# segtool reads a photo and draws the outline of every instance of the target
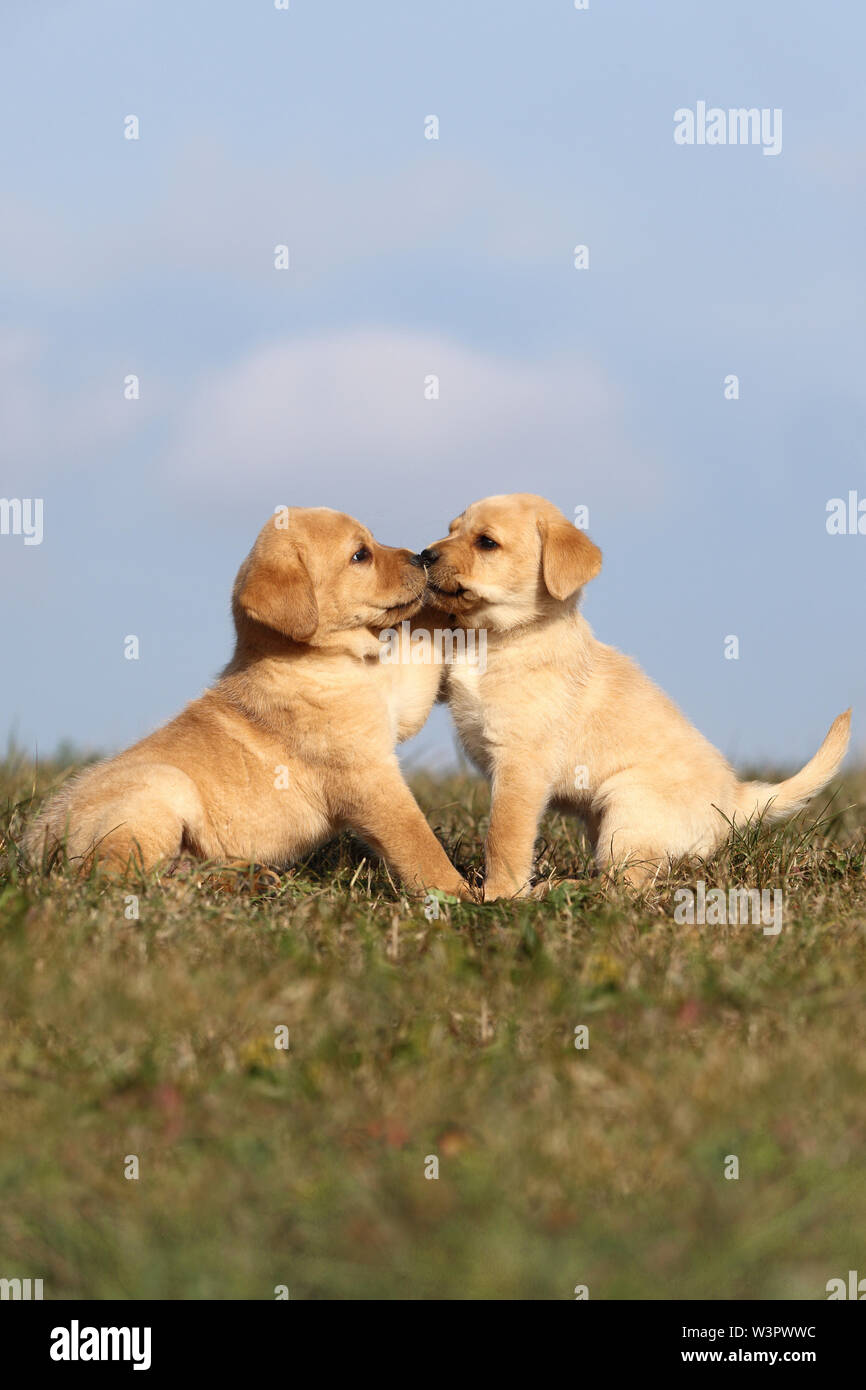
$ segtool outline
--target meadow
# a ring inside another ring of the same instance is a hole
[[[286,874],[187,864],[174,877],[115,884],[99,876],[37,875],[16,849],[28,815],[68,769],[63,758],[37,768],[12,750],[0,769],[0,1277],[42,1278],[47,1298],[273,1299],[281,1286],[294,1299],[573,1299],[579,1285],[594,1299],[825,1299],[827,1280],[866,1268],[866,877],[866,773],[843,777],[787,827],[746,827],[705,866],[682,864],[641,896],[594,876],[578,824],[550,815],[542,827],[540,874],[578,879],[540,901],[479,906],[409,900],[357,840],[342,838]],[[476,872],[489,801],[484,784],[464,774],[413,779],[417,796],[454,860]],[[673,920],[674,893],[697,882],[784,890],[784,928],[775,936],[753,926],[683,926]]]

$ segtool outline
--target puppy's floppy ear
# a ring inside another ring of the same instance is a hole
[[[277,564],[273,562],[253,561],[238,590],[237,601],[239,608],[249,617],[297,641],[307,641],[317,629],[319,619],[318,608],[310,576],[300,557],[293,557],[290,561]]]
[[[538,524],[542,545],[542,571],[545,584],[552,597],[560,600],[565,599],[598,574],[602,563],[601,551],[584,532],[563,518],[562,522],[540,519]]]

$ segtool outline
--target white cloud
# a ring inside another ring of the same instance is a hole
[[[201,382],[187,406],[181,409],[165,463],[174,485],[193,485],[199,494],[232,503],[232,483],[267,492],[276,504],[333,503],[332,486],[356,502],[335,503],[348,509],[388,488],[407,489],[409,502],[426,507],[449,495],[448,509],[491,491],[546,491],[566,506],[585,501],[590,493],[640,500],[660,482],[658,468],[640,459],[624,435],[620,395],[597,365],[581,357],[561,356],[541,361],[517,361],[480,352],[443,337],[370,328],[329,337],[275,343]],[[439,376],[439,400],[424,399],[425,377]]]

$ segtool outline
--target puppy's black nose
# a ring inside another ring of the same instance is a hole
[[[437,552],[428,549],[424,549],[419,556],[415,556],[412,563],[417,563],[422,566],[428,566],[433,564],[438,560],[439,556]]]
[[[425,562],[422,554],[413,554],[410,558],[409,563],[413,566],[419,568],[424,568]]]

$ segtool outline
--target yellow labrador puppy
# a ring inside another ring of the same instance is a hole
[[[794,813],[833,776],[847,751],[851,711],[837,717],[817,754],[798,774],[776,785],[740,782],[727,762],[629,658],[597,640],[576,606],[582,586],[600,572],[601,551],[549,501],[527,493],[492,497],[473,504],[451,524],[448,536],[420,554],[427,568],[429,600],[449,615],[449,623],[487,631],[486,669],[458,661],[447,667],[447,697],[464,749],[492,783],[492,807],[486,849],[485,900],[527,894],[532,869],[534,845],[540,817],[548,805],[584,816],[600,867],[625,866],[633,884],[653,876],[669,857],[710,854],[730,832],[727,823],[763,813],[776,820]]]
[[[394,749],[423,726],[440,687],[441,667],[410,660],[382,662],[378,631],[400,625],[420,608],[425,588],[424,570],[409,551],[380,546],[363,524],[327,508],[281,509],[263,528],[237,576],[232,598],[237,637],[234,656],[215,685],[171,722],[120,755],[84,771],[64,786],[35,822],[25,843],[30,853],[48,863],[62,849],[85,869],[95,858],[121,874],[132,862],[146,869],[169,864],[182,852],[207,859],[253,861],[284,867],[346,827],[356,831],[412,890],[434,887],[468,898],[466,883],[450,863],[404,781]]]

